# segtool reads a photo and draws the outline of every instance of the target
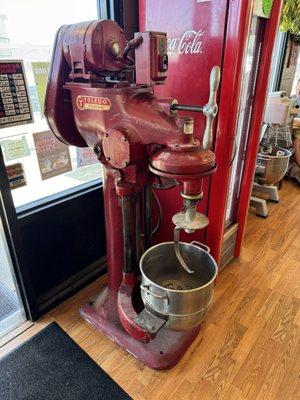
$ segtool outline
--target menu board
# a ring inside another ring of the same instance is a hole
[[[0,60],[0,128],[24,124],[33,122],[32,112],[29,99],[23,63],[22,61]]]

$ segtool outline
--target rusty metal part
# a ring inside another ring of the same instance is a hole
[[[161,328],[166,324],[167,320],[167,319],[162,318],[155,315],[151,312],[144,308],[142,312],[138,314],[136,318],[134,319],[137,324],[144,329],[144,330],[156,335]]]
[[[178,229],[182,229],[186,231],[190,231],[187,233],[192,233],[196,230],[203,229],[209,224],[209,221],[206,215],[203,214],[198,212],[195,212],[195,216],[192,218],[187,217],[192,213],[190,211],[186,211],[185,213],[180,212],[175,214],[172,218],[172,221],[174,224]]]

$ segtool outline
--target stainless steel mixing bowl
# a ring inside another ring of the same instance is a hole
[[[176,330],[185,330],[193,328],[201,323],[207,310],[211,303],[213,298],[213,283],[217,274],[217,265],[215,261],[208,251],[198,246],[197,244],[180,242],[180,251],[185,261],[190,268],[195,271],[194,274],[190,274],[185,271],[177,259],[174,248],[174,242],[165,242],[152,247],[145,252],[140,261],[140,269],[142,274],[141,295],[145,306],[148,310],[157,315],[167,319],[166,325],[169,329]]]
[[[288,150],[283,148],[274,147],[271,155],[262,153],[258,153],[256,165],[255,177],[255,181],[263,185],[273,185],[281,180],[284,176],[287,170],[290,157],[292,153]],[[282,151],[285,154],[276,156],[278,150]]]

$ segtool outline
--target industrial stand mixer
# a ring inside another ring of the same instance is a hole
[[[295,111],[296,101],[288,97],[285,91],[278,92],[270,92],[267,100],[264,118],[264,124],[262,129],[260,147],[257,158],[256,165],[255,174],[250,202],[250,206],[255,207],[256,211],[256,215],[264,218],[268,217],[267,199],[258,197],[255,193],[267,195],[268,200],[278,203],[279,199],[278,187],[276,185],[284,176],[287,172],[290,158],[292,155],[292,122],[295,115]]]
[[[211,72],[209,101],[204,107],[181,105],[174,99],[156,98],[153,91],[153,85],[163,84],[167,76],[168,63],[166,34],[159,32],[136,33],[134,39],[127,42],[121,28],[112,20],[102,20],[62,26],[57,33],[46,95],[45,112],[49,125],[56,136],[65,143],[79,147],[90,146],[104,167],[103,175],[107,253],[108,283],[96,299],[82,306],[80,313],[91,324],[148,366],[159,369],[168,368],[177,363],[198,334],[203,317],[212,300],[214,279],[217,273],[217,266],[206,247],[196,242],[182,243],[179,238],[180,230],[191,233],[208,225],[208,218],[197,211],[196,206],[203,196],[202,189],[203,178],[212,174],[216,169],[215,155],[209,150],[212,143],[212,124],[218,110],[216,96],[220,78],[220,70],[215,66]],[[174,180],[182,189],[183,209],[174,216],[174,241],[152,246],[152,222],[151,213],[152,185],[157,177]],[[177,111],[204,112],[207,122],[202,145],[193,135],[193,118],[179,115]],[[135,71],[135,84],[127,81],[128,71]],[[131,50],[135,50],[135,62],[130,56]]]

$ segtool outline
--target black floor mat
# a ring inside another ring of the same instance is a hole
[[[0,400],[7,400],[91,400],[131,400],[130,396],[123,391],[117,384],[54,322],[10,353],[0,359]]]
[[[9,290],[0,282],[0,320],[1,320],[7,317],[20,309],[19,308],[18,301],[16,295]]]

